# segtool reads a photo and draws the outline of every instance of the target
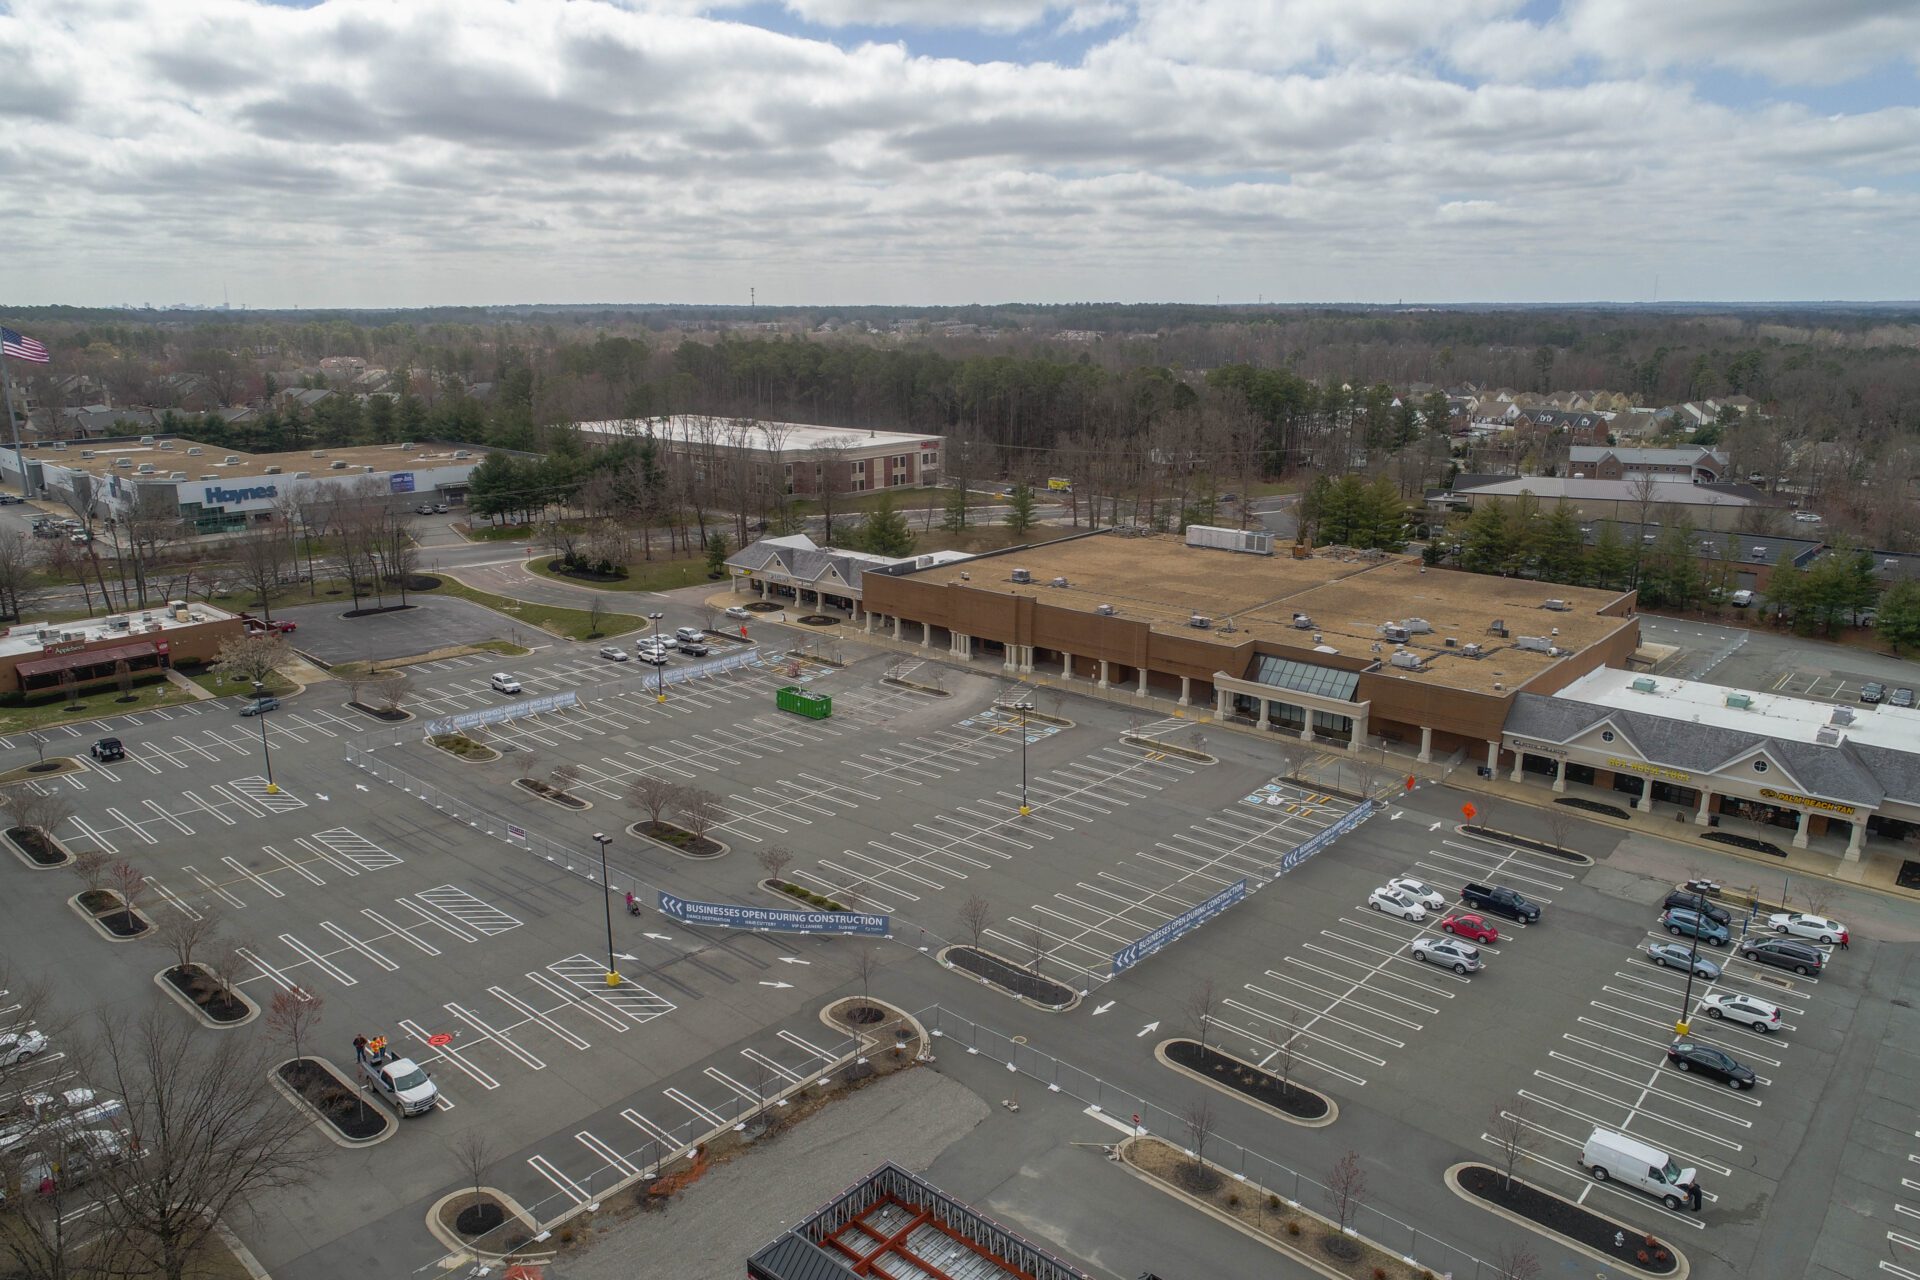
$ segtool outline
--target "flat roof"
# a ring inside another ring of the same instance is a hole
[[[1524,492],[1543,499],[1639,502],[1638,480],[1606,480],[1590,478],[1536,477],[1516,478],[1460,491],[1467,496],[1515,497]],[[1753,505],[1752,499],[1717,486],[1697,485],[1683,479],[1669,480],[1654,479],[1648,485],[1652,505],[1713,506],[1741,507]]]
[[[909,446],[917,449],[921,442],[943,440],[938,434],[896,432],[704,415],[685,414],[651,418],[584,421],[575,425],[582,433],[616,437],[650,435],[681,444],[705,440],[724,447],[746,432],[754,447],[765,448],[766,431],[780,436],[783,452],[802,451],[826,443],[842,444],[857,452]]]
[[[1909,753],[1920,753],[1920,709],[1906,710],[1882,704],[1844,704],[1854,717],[1851,724],[1833,724],[1833,715],[1840,704],[1600,667],[1559,691],[1554,697],[1811,744],[1819,742],[1819,729],[1832,728],[1842,740]],[[1633,689],[1635,680],[1650,680],[1654,686],[1652,693]],[[1745,697],[1750,706],[1728,706],[1729,696]]]
[[[1120,618],[1145,621],[1156,631],[1229,647],[1261,638],[1301,647],[1319,647],[1382,663],[1381,674],[1488,692],[1496,682],[1513,689],[1560,660],[1551,654],[1514,647],[1519,636],[1539,637],[1570,653],[1586,649],[1632,621],[1599,613],[1621,594],[1423,566],[1417,557],[1316,549],[1307,559],[1190,547],[1177,535],[1125,536],[1107,531],[972,561],[969,587],[1032,596],[1044,604],[1093,614],[1104,603]],[[1406,647],[1428,661],[1417,671],[1386,665],[1396,645],[1380,636],[1381,624],[1425,619],[1433,632],[1411,636]],[[1488,656],[1472,659],[1461,652],[1467,644],[1479,644]],[[1011,582],[1013,568],[1028,569],[1032,584]],[[1188,625],[1195,613],[1212,620],[1205,631]],[[1311,627],[1295,628],[1295,613],[1309,616]],[[1501,621],[1511,634],[1503,639],[1489,630]],[[1545,608],[1548,599],[1571,606],[1564,611]]]
[[[25,622],[13,625],[0,634],[0,657],[14,657],[39,653],[49,645],[68,645],[116,640],[131,644],[156,636],[209,622],[233,619],[234,614],[210,605],[196,602],[189,607],[189,621],[179,621],[163,607],[130,611],[87,620],[61,623]],[[122,628],[110,625],[113,618],[124,619],[128,624]]]
[[[279,466],[285,474],[305,470],[315,477],[339,472],[329,464],[342,460],[349,468],[369,466],[382,473],[476,464],[490,451],[482,447],[452,442],[412,442],[410,449],[398,445],[364,445],[269,453],[251,453],[231,447],[211,445],[182,436],[156,436],[152,445],[131,441],[69,441],[63,451],[44,445],[27,451],[30,458],[43,464],[102,476],[113,474],[148,481],[166,481],[174,471],[187,473],[183,483],[200,481],[203,476],[258,475],[266,466]],[[155,472],[139,474],[140,464],[152,463]],[[128,468],[115,465],[122,458],[132,461]],[[467,459],[453,456],[464,449]],[[187,452],[195,447],[203,451],[197,455]]]

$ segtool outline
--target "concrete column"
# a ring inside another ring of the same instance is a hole
[[[1098,685],[1099,689],[1107,689],[1109,685],[1110,666],[1108,660],[1099,660]]]
[[[1556,761],[1555,775],[1552,789],[1557,793],[1565,792],[1566,787],[1566,775],[1567,761],[1562,758]]]
[[[735,575],[730,578],[730,594],[738,595],[741,580],[740,576]]]
[[[922,622],[923,633],[922,639],[919,646],[924,649],[929,649],[931,641],[931,623]]]
[[[892,618],[892,636],[895,641],[900,641],[902,637],[902,619],[897,615]]]
[[[1510,782],[1519,783],[1524,780],[1524,771],[1523,767],[1525,755],[1523,751],[1516,750],[1514,764],[1510,774]],[[1497,760],[1497,753],[1490,753],[1490,760]]]
[[[871,635],[874,630],[874,619],[875,615],[871,612],[867,612],[864,617],[864,630],[866,634]]]
[[[1270,704],[1263,696],[1258,703],[1257,728],[1264,732],[1270,728],[1269,708]]]
[[[1184,707],[1191,705],[1191,678],[1187,676],[1180,677],[1181,685],[1181,690],[1177,705]]]
[[[1074,679],[1074,673],[1073,668],[1074,664],[1073,655],[1063,651],[1061,656],[1062,674],[1063,683],[1071,683]]]
[[[1014,674],[1018,669],[1017,646],[1009,644],[1004,647],[1003,658],[1003,671]]]
[[[1432,728],[1424,725],[1421,729],[1421,745],[1416,758],[1418,762],[1427,763],[1431,761],[1432,736]]]
[[[1497,772],[1500,745],[1498,741],[1488,741],[1487,769],[1490,775]]]
[[[1034,670],[1034,646],[1030,645],[1020,646],[1021,660],[1018,670],[1024,674],[1031,674]]]
[[[1705,788],[1701,788],[1698,808],[1695,819],[1695,824],[1703,826],[1709,825],[1710,810],[1712,795],[1711,791]]]
[[[1798,813],[1798,820],[1795,834],[1792,841],[1793,847],[1804,849],[1809,847],[1809,812],[1803,810]]]
[[[1348,754],[1357,756],[1365,745],[1365,735],[1360,726],[1356,724],[1350,734],[1346,749]]]
[[[1215,714],[1218,719],[1225,720],[1230,714],[1231,702],[1229,693],[1226,689],[1215,688]]]
[[[1148,691],[1148,673],[1146,668],[1143,667],[1138,669],[1137,694],[1144,697]]]
[[[1852,823],[1849,841],[1843,859],[1849,862],[1857,862],[1862,856],[1866,831],[1866,815],[1856,814],[1856,820]]]
[[[1635,801],[1633,807],[1643,812],[1651,812],[1652,801],[1651,796],[1651,778],[1641,777],[1642,787],[1639,797]]]

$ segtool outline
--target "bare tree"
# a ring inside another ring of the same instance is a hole
[[[266,1063],[232,1041],[210,1041],[169,1011],[155,1008],[137,1020],[106,1019],[90,1080],[124,1101],[128,1132],[139,1135],[140,1159],[104,1162],[99,1169],[103,1221],[123,1237],[114,1262],[174,1280],[185,1280],[197,1252],[220,1223],[268,1192],[298,1184],[304,1177],[317,1151],[306,1139],[309,1122],[300,1110],[286,1105],[269,1084]]]
[[[1285,1096],[1291,1097],[1295,1087],[1292,1077],[1296,1054],[1296,1043],[1299,1035],[1298,1020],[1298,1009],[1288,1005],[1283,1015],[1284,1033],[1275,1040],[1275,1047],[1266,1062],[1266,1069],[1281,1080]]]
[[[145,891],[146,885],[145,875],[129,862],[123,860],[114,863],[108,868],[107,877],[108,884],[119,898],[122,906],[121,915],[128,930],[132,931],[137,925],[136,911]]]
[[[37,763],[44,764],[46,748],[49,739],[47,734],[34,729],[27,734],[28,739],[35,748]]]
[[[1519,1161],[1530,1151],[1534,1136],[1526,1098],[1517,1098],[1510,1106],[1496,1105],[1488,1120],[1488,1134],[1498,1154],[1505,1184],[1511,1189]]]
[[[784,845],[772,844],[758,853],[757,859],[761,866],[767,873],[769,879],[776,882],[783,882],[785,868],[796,858],[794,852]]]
[[[1213,979],[1208,976],[1194,986],[1187,999],[1186,1011],[1196,1033],[1196,1037],[1203,1051],[1208,1048],[1208,1039],[1212,1026],[1217,999]]]
[[[1544,808],[1544,819],[1549,843],[1563,849],[1570,849],[1574,826],[1576,819],[1566,806],[1558,804],[1550,804]]]
[[[1501,1244],[1496,1248],[1490,1261],[1494,1270],[1495,1280],[1538,1280],[1543,1272],[1540,1260],[1527,1243],[1519,1239]]]
[[[1217,1117],[1210,1097],[1202,1095],[1182,1110],[1180,1116],[1186,1134],[1188,1148],[1192,1158],[1190,1177],[1196,1181],[1207,1180],[1208,1169],[1205,1163],[1205,1150],[1216,1130]]]
[[[68,867],[81,880],[87,892],[97,894],[105,889],[111,861],[105,853],[98,850],[89,850],[75,854]]]
[[[596,592],[589,598],[587,611],[588,617],[588,639],[599,638],[603,635],[603,626],[608,615],[603,598]]]
[[[193,913],[179,911],[171,912],[157,922],[154,940],[172,953],[176,968],[184,970],[193,965],[195,953],[212,939],[221,924],[220,913],[211,903]]]
[[[863,998],[870,998],[870,981],[879,971],[882,966],[876,949],[863,945],[856,954],[854,962],[854,972],[861,984]]]
[[[66,822],[73,812],[73,805],[66,793],[41,788],[30,782],[18,782],[0,788],[0,815],[4,815],[11,829],[28,831],[50,839],[57,828]]]
[[[1839,886],[1834,882],[1821,878],[1802,877],[1800,895],[1803,901],[1803,911],[1808,914],[1824,916],[1826,909],[1836,895]]]
[[[250,944],[246,939],[230,935],[218,935],[212,941],[213,951],[212,968],[219,982],[223,996],[229,1000],[235,999],[241,969],[253,963],[249,954]]]
[[[274,1037],[288,1043],[295,1060],[303,1059],[305,1038],[322,1020],[324,1013],[324,999],[318,994],[297,985],[279,990],[274,996],[263,1016],[264,1025]]]
[[[238,680],[249,686],[267,681],[278,668],[291,659],[291,647],[284,637],[275,631],[229,638],[220,643],[213,666],[223,677]]]
[[[645,811],[650,824],[656,827],[660,825],[667,810],[677,805],[682,785],[666,778],[649,775],[642,775],[635,778],[628,788],[626,795],[628,802]]]
[[[486,1184],[487,1171],[496,1158],[494,1144],[490,1136],[482,1129],[472,1129],[450,1141],[449,1148],[460,1170],[463,1181],[478,1198]]]
[[[570,794],[571,788],[579,783],[583,771],[576,765],[564,762],[554,766],[548,773],[548,782],[553,789],[563,794]]]
[[[22,615],[24,598],[31,586],[34,575],[41,565],[42,557],[31,538],[16,530],[0,531],[0,617],[19,619]]]
[[[992,918],[991,905],[985,897],[977,893],[968,897],[961,905],[957,914],[958,921],[968,937],[970,946],[976,951],[980,950],[983,936]]]
[[[233,555],[233,564],[241,579],[259,602],[265,617],[270,621],[273,597],[287,568],[293,549],[281,531],[267,528],[259,528],[247,532],[230,544]]]
[[[1026,926],[1022,934],[1023,952],[1026,958],[1026,969],[1036,977],[1040,976],[1040,967],[1048,952],[1048,939],[1039,926],[1030,924]]]
[[[1328,1205],[1342,1234],[1346,1232],[1367,1195],[1367,1177],[1357,1152],[1349,1150],[1334,1165],[1327,1176],[1326,1191]]]
[[[698,839],[706,839],[708,834],[720,819],[720,803],[717,796],[703,789],[688,787],[678,799],[677,815],[685,829]]]

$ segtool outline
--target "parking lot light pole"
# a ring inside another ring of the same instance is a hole
[[[256,714],[259,721],[266,779],[266,790],[268,794],[279,794],[279,789],[273,778],[266,720],[267,711],[261,710]],[[256,708],[264,695],[264,684],[257,679],[252,682]]]
[[[605,910],[608,960],[605,983],[609,987],[618,987],[623,979],[614,964],[610,890],[606,850],[613,837],[597,832],[591,837],[598,843],[602,868],[603,904]]]
[[[1028,784],[1027,737],[1027,713],[1035,709],[1031,702],[1022,701],[1011,705],[1010,709],[1017,710],[1020,714],[1021,752],[1021,800],[1019,812],[1022,817],[1030,816]]]
[[[650,637],[658,646],[660,639],[660,626],[664,615],[658,611],[648,614],[650,622]],[[666,700],[664,689],[664,664],[656,661],[657,684],[656,701],[663,704]],[[657,651],[655,657],[663,656]]]
[[[1688,883],[1687,887],[1694,892],[1695,917],[1689,966],[1682,1007],[1675,1025],[1676,1036],[1684,1036],[1690,1033],[1691,995],[1699,958],[1699,937],[1702,926],[1708,921],[1706,890],[1712,882],[1697,880]]]

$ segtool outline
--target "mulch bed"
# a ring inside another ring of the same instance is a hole
[[[1013,993],[1041,1004],[1057,1007],[1064,1006],[1072,1001],[1076,994],[1073,989],[1010,964],[990,954],[965,946],[957,946],[946,952],[947,959],[956,967]]]
[[[1783,858],[1787,856],[1786,851],[1769,842],[1740,834],[1725,832],[1711,831],[1701,835],[1702,839],[1731,845],[1756,852],[1760,852]]]
[[[410,713],[400,709],[384,709],[371,707],[356,701],[349,701],[348,706],[362,713],[383,721],[390,722],[404,721],[410,718]]]
[[[778,604],[762,601],[754,601],[741,606],[749,611],[759,613],[765,613],[781,611],[783,606]]]
[[[1901,887],[1920,891],[1920,861],[1905,860],[1897,878],[1897,884]]]
[[[630,575],[622,569],[612,573],[602,573],[595,571],[569,567],[561,560],[556,559],[546,562],[545,569],[549,572],[568,579],[589,582],[613,583],[626,581]]]
[[[672,823],[643,820],[630,826],[630,832],[641,835],[670,846],[686,856],[703,858],[717,856],[726,851],[724,846],[710,839],[696,835]]]
[[[1471,1165],[1459,1171],[1458,1184],[1470,1194],[1570,1238],[1622,1264],[1658,1275],[1672,1274],[1679,1266],[1670,1246],[1664,1241],[1649,1247],[1646,1235],[1517,1180],[1509,1186],[1503,1174],[1485,1166]],[[1616,1234],[1624,1234],[1625,1245],[1615,1246]],[[1665,1262],[1658,1260],[1656,1249],[1666,1253]]]
[[[1597,813],[1624,821],[1631,821],[1631,814],[1613,805],[1580,797],[1561,797],[1556,799],[1555,803],[1589,812]]]
[[[390,1124],[387,1115],[366,1102],[357,1091],[345,1087],[332,1072],[311,1059],[301,1058],[284,1063],[276,1069],[280,1079],[302,1097],[343,1137],[358,1141],[378,1137]]]
[[[249,1009],[245,1002],[227,993],[216,979],[198,964],[186,967],[172,966],[163,973],[166,981],[190,1000],[212,1021],[224,1023],[240,1021],[248,1015]]]
[[[1468,825],[1461,830],[1479,836],[1515,845],[1565,860],[1585,864],[1591,862],[1590,858],[1552,843],[1483,826]]]
[[[584,801],[548,784],[535,779],[521,778],[514,781],[516,785],[554,803],[573,809],[585,809],[589,805]]]
[[[1254,1100],[1301,1119],[1314,1120],[1326,1116],[1328,1109],[1326,1102],[1319,1094],[1291,1084],[1272,1074],[1191,1040],[1181,1039],[1169,1043],[1164,1049],[1169,1060],[1205,1076]]]
[[[17,827],[8,827],[5,835],[36,864],[44,866],[56,866],[68,861],[68,855],[45,836],[39,828]]]
[[[373,606],[353,609],[342,613],[341,617],[351,619],[382,615],[417,608],[418,606],[411,604],[393,604],[381,606]]]
[[[815,627],[836,625],[840,620],[829,615],[810,614],[801,616],[798,620],[801,624]]]
[[[98,922],[116,937],[125,938],[140,936],[151,927],[146,921],[124,907],[117,895],[104,890],[87,890],[80,895],[80,904],[92,914]]]
[[[771,879],[763,882],[765,886],[796,901],[820,911],[839,912],[847,910],[845,906],[830,897],[816,893],[801,886],[785,880]]]

